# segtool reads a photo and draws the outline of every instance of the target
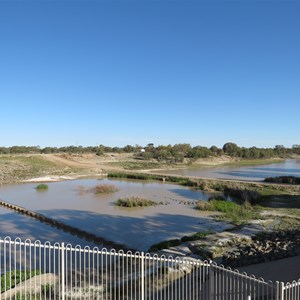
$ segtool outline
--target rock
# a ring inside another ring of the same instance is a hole
[[[275,260],[291,256],[300,255],[300,230],[289,230],[291,231],[282,232],[262,233],[258,234],[254,237],[252,242],[248,244],[241,242],[237,245],[238,252],[234,249],[224,254],[222,263],[228,266],[234,267],[239,266],[244,266],[244,265]]]

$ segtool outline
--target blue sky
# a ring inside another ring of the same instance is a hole
[[[300,142],[300,17],[300,1],[246,1],[186,1],[159,0],[119,1],[28,1],[0,0],[0,99],[1,103],[0,146],[25,145],[54,146],[75,145],[92,146],[102,144],[112,146],[159,144],[189,143],[193,145],[220,146],[229,141],[245,146],[273,147],[279,143],[289,147]]]

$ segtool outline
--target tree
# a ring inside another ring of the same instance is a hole
[[[292,147],[292,152],[296,154],[300,154],[300,144],[294,144]]]
[[[286,152],[286,150],[284,146],[282,145],[276,145],[274,148],[275,153],[276,153],[280,156],[285,154]]]
[[[240,151],[240,149],[235,143],[229,142],[224,144],[222,149],[224,153],[228,154],[230,156],[237,156]]]
[[[222,154],[222,149],[218,148],[218,147],[214,145],[210,147],[210,150],[213,155],[218,156]]]

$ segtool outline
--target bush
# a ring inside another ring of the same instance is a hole
[[[118,199],[115,204],[116,206],[125,207],[142,207],[153,206],[157,205],[157,202],[143,198],[136,196],[130,196],[132,197],[122,198]]]
[[[300,177],[290,176],[281,176],[277,177],[268,177],[263,180],[266,182],[275,183],[292,184],[299,185],[300,183]]]
[[[40,273],[42,272],[38,270],[24,271],[17,270],[15,271],[9,271],[2,275],[0,281],[2,282],[0,283],[1,289],[1,293],[14,287],[19,283],[24,281],[36,275],[42,274]]]
[[[203,200],[200,200],[196,202],[196,204],[195,209],[204,211],[208,211],[212,210],[212,206],[211,203]]]
[[[44,191],[48,190],[48,185],[44,184],[39,184],[38,187],[37,185],[35,189],[38,191]]]
[[[105,184],[98,184],[100,185],[96,185],[93,189],[92,187],[92,192],[94,192],[94,194],[106,194],[113,193],[117,191],[118,191],[118,189],[115,185]]]

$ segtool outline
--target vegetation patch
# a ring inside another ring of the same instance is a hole
[[[155,244],[150,247],[148,251],[151,252],[153,252],[161,250],[166,249],[180,245],[182,243],[190,241],[194,241],[199,240],[212,233],[213,232],[198,232],[194,234],[189,236],[184,236],[180,239],[173,239],[160,242]]]
[[[108,174],[108,177],[115,178],[138,179],[136,180],[153,180],[169,182],[174,183],[181,185],[193,187],[197,187],[198,183],[194,180],[188,178],[182,177],[172,176],[168,176],[152,174],[131,173],[119,172],[113,172]]]
[[[118,187],[114,185],[108,184],[100,184],[96,185],[93,189],[92,187],[92,192],[95,194],[108,194],[113,193],[118,191]]]
[[[141,161],[127,161],[123,162],[111,162],[110,165],[114,165],[119,166],[126,170],[138,170],[151,169],[160,168],[161,166],[162,165],[157,162]]]
[[[9,271],[2,275],[0,280],[1,282],[1,293],[13,288],[18,284],[34,276],[42,274],[41,273],[41,271],[37,270],[29,270],[25,271],[17,270],[15,271]]]
[[[257,206],[253,206],[247,202],[241,205],[237,204],[233,202],[221,200],[215,200],[215,199],[208,202],[200,200],[196,203],[195,209],[200,210],[221,212],[223,214],[221,218],[231,221],[234,225],[239,225],[247,223],[251,220],[259,218],[259,209]]]
[[[290,176],[280,176],[278,177],[268,177],[264,179],[265,182],[276,183],[291,184],[300,185],[300,177]]]
[[[132,197],[127,197],[118,199],[115,204],[116,206],[125,207],[143,207],[154,206],[158,204],[157,202],[151,200],[136,196],[130,196]]]
[[[35,189],[38,191],[44,191],[48,190],[48,185],[46,184],[41,184],[37,185]]]

